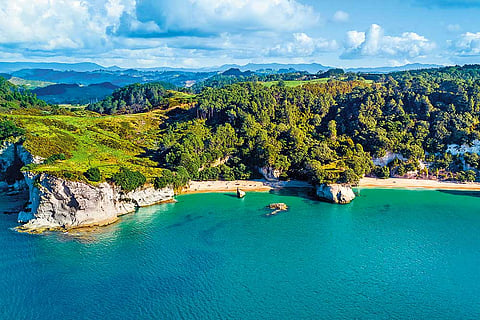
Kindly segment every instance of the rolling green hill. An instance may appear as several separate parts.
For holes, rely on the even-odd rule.
[[[71,179],[85,179],[83,173],[90,168],[99,168],[103,179],[109,179],[123,167],[140,172],[151,181],[160,181],[164,184],[174,181],[230,179],[245,179],[258,176],[258,166],[278,171],[282,178],[297,178],[315,183],[332,182],[356,183],[362,175],[372,173],[379,177],[402,176],[407,172],[417,171],[420,176],[434,175],[442,179],[472,180],[480,176],[480,157],[475,153],[456,155],[445,153],[449,144],[473,144],[480,139],[480,67],[467,66],[426,71],[397,73],[385,76],[376,82],[360,80],[322,80],[305,82],[298,86],[272,83],[267,86],[258,82],[237,83],[218,88],[206,87],[197,95],[165,89],[161,84],[133,85],[118,90],[99,105],[91,105],[88,109],[115,114],[106,116],[92,111],[68,111],[50,106],[4,80],[0,84],[0,106],[6,132],[23,132],[24,146],[34,154],[46,159],[45,163],[28,169],[39,172],[47,172]],[[402,154],[402,159],[391,161],[387,167],[374,167],[371,158],[384,156],[387,152]],[[21,131],[10,130],[13,122]]]

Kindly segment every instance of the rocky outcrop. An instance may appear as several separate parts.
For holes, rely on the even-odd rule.
[[[317,196],[322,200],[334,203],[341,204],[346,204],[351,202],[355,197],[355,195],[352,189],[349,185],[337,184],[324,184],[317,186],[316,191]]]
[[[26,231],[31,231],[49,229],[66,229],[76,227],[107,224],[114,221],[121,215],[136,211],[140,207],[142,207],[173,200],[174,192],[172,188],[155,189],[151,186],[143,187],[128,193],[124,192],[118,187],[105,182],[94,186],[84,182],[70,181],[46,174],[41,174],[30,172],[20,172],[22,166],[32,163],[38,164],[42,162],[42,158],[32,156],[21,144],[19,139],[0,143],[0,190],[8,191],[17,190],[28,190],[29,200],[23,210],[18,214],[18,221],[25,224],[21,228]]]
[[[480,154],[480,140],[475,140],[471,141],[470,145],[466,144],[461,145],[455,144],[451,144],[447,145],[447,149],[446,152],[451,154],[454,155],[463,155],[466,153],[471,153]]]
[[[280,176],[282,173],[282,171],[275,169],[271,167],[262,167],[258,168],[260,174],[262,174],[265,179],[269,181],[278,181]]]
[[[4,191],[21,190],[26,190],[27,186],[25,183],[23,175],[20,172],[20,168],[26,164],[33,163],[37,163],[42,160],[38,158],[34,158],[19,142],[17,138],[16,140],[5,141],[0,144],[0,190]]]
[[[382,167],[386,166],[392,161],[396,159],[398,159],[402,161],[406,161],[408,159],[402,156],[404,155],[398,153],[394,153],[389,151],[387,151],[385,155],[385,156],[378,158],[373,158],[372,161],[376,166],[380,166]]]
[[[84,226],[103,225],[113,222],[121,215],[133,212],[142,207],[173,200],[174,192],[172,188],[157,189],[147,186],[127,193],[123,192],[120,188],[105,182],[95,186],[82,182],[69,181],[46,174],[35,174],[27,172],[24,177],[29,188],[30,198],[27,208],[19,214],[18,221],[26,223],[21,229],[31,231],[43,229],[66,229]]]

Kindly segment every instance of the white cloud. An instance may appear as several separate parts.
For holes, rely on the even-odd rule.
[[[351,31],[347,32],[347,38],[345,44],[345,50],[341,57],[347,59],[352,59],[365,57],[412,58],[422,56],[430,52],[435,48],[435,44],[423,36],[413,32],[405,32],[398,36],[393,36],[385,35],[383,29],[378,24],[372,24],[367,32]]]
[[[108,40],[105,31],[107,27],[118,24],[121,14],[127,9],[129,0],[97,0],[93,2],[75,0],[71,1],[67,0],[16,0],[14,1],[4,1],[0,9],[0,45],[9,47],[13,50],[17,48],[27,48],[31,50],[79,49],[104,47]]]
[[[168,0],[145,0],[137,2],[135,13],[129,13],[129,19],[139,21],[138,27],[146,23],[158,25],[158,30],[151,30],[151,36],[173,36],[185,34],[201,36],[207,36],[213,34],[218,34],[220,30],[231,33],[240,32],[265,31],[299,31],[303,28],[315,25],[320,20],[319,16],[311,6],[305,5],[295,0],[178,0],[174,1]],[[116,29],[117,34],[133,35],[137,32],[145,33],[145,30],[134,30],[128,25],[122,25]]]
[[[321,17],[311,6],[303,4],[298,0],[103,0],[18,0],[12,1],[0,0],[0,52],[5,59],[24,60],[43,60],[56,59],[64,61],[97,59],[117,63],[121,60],[134,64],[150,64],[154,61],[163,64],[194,63],[191,61],[218,61],[221,57],[225,60],[259,58],[267,55],[308,56],[337,47],[337,43],[319,38],[311,38],[304,32],[317,26]]]
[[[457,55],[467,56],[471,56],[480,55],[480,32],[475,33],[469,32],[465,32],[467,33],[462,34],[458,40],[454,42],[451,41],[452,46]]]
[[[313,38],[309,36],[305,33],[294,33],[291,40],[278,44],[266,49],[267,55],[272,56],[304,57],[311,56],[317,53],[322,52],[334,51],[334,50],[338,49],[338,43],[334,40],[328,40],[321,38]]]
[[[348,31],[347,33],[346,46],[349,48],[358,48],[361,44],[365,42],[366,35],[365,32],[353,31]]]
[[[347,22],[349,19],[349,14],[347,12],[339,10],[338,12],[337,10],[333,16],[333,21],[338,22]]]

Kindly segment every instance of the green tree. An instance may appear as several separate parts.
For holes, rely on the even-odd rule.
[[[89,168],[84,174],[85,177],[90,181],[95,182],[99,182],[101,179],[101,174],[99,169],[95,167],[91,167],[93,168]]]

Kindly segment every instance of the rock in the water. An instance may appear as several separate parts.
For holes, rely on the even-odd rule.
[[[238,198],[242,198],[245,197],[246,193],[245,191],[241,190],[238,188],[237,189],[237,196]]]
[[[346,204],[351,202],[355,197],[355,195],[352,189],[349,185],[335,184],[326,185],[328,184],[323,184],[316,187],[316,193],[319,198],[326,201],[339,204]]]
[[[278,210],[287,210],[288,208],[288,206],[284,203],[273,203],[269,205],[270,210],[271,209]]]
[[[272,203],[267,207],[273,210],[275,210],[270,213],[266,214],[266,216],[273,216],[282,211],[284,211],[288,210],[288,206],[284,203]]]

